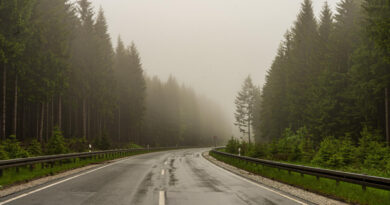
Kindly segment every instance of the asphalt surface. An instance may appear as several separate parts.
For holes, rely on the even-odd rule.
[[[220,168],[203,158],[201,154],[206,149],[188,149],[184,150],[165,151],[134,156],[71,176],[12,195],[0,199],[0,204],[25,205],[101,205],[130,204],[151,205],[155,204],[162,205],[219,205],[264,204],[268,205],[277,204],[300,204],[300,200],[242,178]]]

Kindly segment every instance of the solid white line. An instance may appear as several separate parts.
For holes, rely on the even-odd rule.
[[[203,157],[203,154],[202,156],[203,158],[212,165],[217,168],[237,178],[245,181],[262,188],[277,194],[291,200],[303,205],[308,205],[308,204],[293,198],[283,194],[274,190],[264,186],[258,183],[256,183],[241,176],[226,170],[216,165]]]
[[[0,202],[0,205],[4,205],[5,204],[13,201],[24,197],[40,191],[51,187],[56,185],[70,180],[76,178],[90,173],[104,168],[110,166],[114,165],[126,159],[125,159],[118,161],[111,164],[110,164],[96,168],[97,169],[90,170],[86,172],[70,177],[57,182],[51,184],[34,190],[20,195],[2,202]]]
[[[165,171],[163,168],[161,171],[161,175],[164,175]]]
[[[164,191],[160,191],[159,194],[159,205],[165,205],[165,192]]]

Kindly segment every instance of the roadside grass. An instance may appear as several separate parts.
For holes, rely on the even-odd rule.
[[[372,205],[376,205],[381,204],[386,205],[390,205],[390,191],[389,191],[368,187],[364,191],[361,185],[352,184],[347,182],[341,182],[341,180],[337,186],[336,180],[321,178],[317,179],[317,176],[305,175],[291,171],[290,173],[286,170],[280,170],[276,168],[269,167],[232,158],[227,156],[223,156],[210,152],[210,155],[218,160],[247,171],[256,174],[278,181],[291,185],[323,195],[345,201],[345,202]]]
[[[96,164],[115,159],[146,153],[154,152],[156,151],[139,150],[131,152],[124,154],[109,154],[86,158],[79,158],[69,159],[58,161],[54,163],[44,163],[34,164],[33,168],[32,170],[30,165],[17,167],[9,168],[3,170],[3,176],[0,177],[0,189],[8,187],[15,184],[27,182],[35,179],[60,173],[69,170],[85,166],[92,164]]]

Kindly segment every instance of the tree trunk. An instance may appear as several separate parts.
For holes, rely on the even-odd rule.
[[[50,127],[50,136],[51,136],[54,129],[54,97],[52,97],[51,100],[51,109],[50,113],[51,112]]]
[[[70,105],[68,109],[69,115],[69,122],[68,126],[69,132],[68,131],[69,137],[73,137],[72,134],[73,134],[72,131],[72,111],[74,110],[70,109]]]
[[[46,124],[45,128],[46,126],[45,135],[45,139],[47,143],[49,139],[49,102],[46,102],[46,107],[45,105],[46,109],[45,111],[46,115],[46,119],[45,124]]]
[[[248,141],[250,145],[251,143],[251,121],[252,120],[248,119]]]
[[[18,77],[16,72],[15,76],[14,93],[14,105],[13,114],[13,118],[12,133],[10,134],[16,135],[17,129],[17,114],[18,98]]]
[[[87,124],[86,119],[86,97],[84,97],[83,100],[82,105],[83,103],[82,108],[82,122],[83,120],[82,125],[83,123],[82,132],[82,136],[85,137],[86,137],[86,124],[87,126],[86,122]]]
[[[22,116],[21,129],[22,127],[21,131],[21,135],[24,140],[26,136],[25,137],[26,130],[25,132],[26,128],[26,119],[27,117],[25,116],[29,115],[30,110],[27,110],[26,112],[26,102],[25,98],[22,98]]]
[[[61,130],[62,120],[62,99],[61,95],[59,95],[58,104],[58,123],[57,121],[59,129]]]
[[[121,115],[120,104],[118,107],[118,142],[122,141],[121,140]]]
[[[39,134],[39,138],[40,142],[43,142],[43,136],[44,120],[44,104],[45,103],[41,102],[41,106],[40,123]]]
[[[87,103],[87,134],[86,132],[87,139],[92,139],[91,132],[91,128],[90,130],[91,124],[91,116],[90,118],[91,112],[90,113],[91,107],[91,105],[88,105]]]
[[[386,86],[385,91],[385,116],[386,114],[385,118],[386,126],[385,125],[386,129],[386,138],[387,146],[389,146],[390,137],[389,134],[389,118],[388,113],[389,115],[388,110],[388,89]]]
[[[2,98],[2,126],[1,130],[2,134],[1,138],[4,140],[6,139],[6,106],[6,65],[4,62],[3,67],[3,84],[2,91],[3,89]]]
[[[36,136],[41,143],[43,143],[42,139],[40,138],[39,131],[39,120],[40,122],[39,118],[40,114],[39,113],[40,108],[39,110],[39,104],[37,104],[36,111]]]

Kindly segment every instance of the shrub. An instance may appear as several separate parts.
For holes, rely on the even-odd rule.
[[[320,147],[318,151],[314,157],[312,161],[312,163],[320,165],[326,167],[340,167],[344,165],[344,161],[343,160],[342,155],[339,151],[340,145],[340,141],[331,136],[332,137],[327,137],[321,142]]]
[[[40,142],[37,142],[39,141],[35,139],[31,141],[28,147],[28,152],[29,152],[31,156],[38,156],[42,155],[42,147]]]
[[[3,143],[4,150],[7,154],[8,158],[25,158],[29,156],[29,153],[24,149],[20,146],[20,142],[17,140],[15,135],[10,135]]]
[[[73,138],[69,139],[67,145],[68,143],[68,148],[73,152],[84,152],[88,151],[88,143],[85,137],[81,137],[83,138]]]
[[[234,154],[238,154],[238,148],[241,146],[239,140],[232,137],[228,142],[225,149],[226,151],[226,152]]]
[[[106,135],[105,133],[101,138],[96,138],[93,144],[94,144],[95,147],[100,150],[107,150],[111,148],[111,144],[109,140]]]
[[[0,145],[0,160],[4,160],[9,159],[8,154],[4,149],[4,146],[2,145]]]
[[[53,131],[53,136],[50,138],[48,143],[47,144],[47,148],[46,153],[51,155],[56,154],[61,154],[69,152],[68,151],[64,138],[61,131],[60,131],[58,127],[55,127]]]
[[[359,145],[355,151],[354,156],[355,159],[358,164],[362,165],[367,168],[372,169],[372,168],[379,169],[385,169],[387,162],[386,163],[388,152],[389,152],[384,143],[380,141],[381,135],[379,131],[375,130],[371,131],[366,127],[364,127],[361,133],[361,137],[359,140]]]

